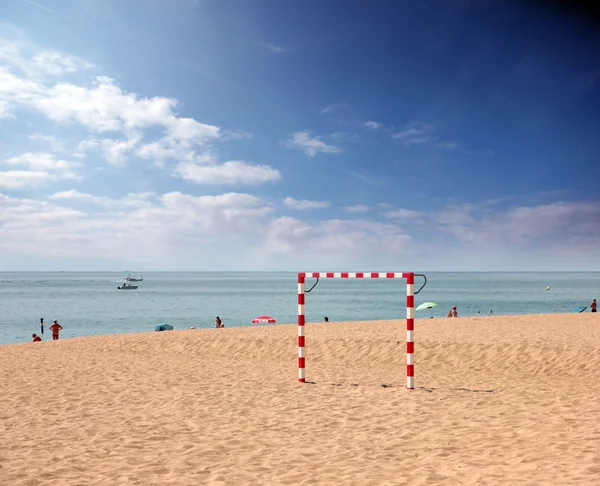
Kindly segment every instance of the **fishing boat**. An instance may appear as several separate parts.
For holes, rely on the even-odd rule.
[[[137,289],[138,287],[138,285],[133,285],[126,281],[121,285],[117,287],[120,290],[130,290]]]
[[[132,276],[128,274],[128,276],[124,279],[128,282],[142,282],[143,280],[143,275],[138,278],[136,277],[132,277]]]

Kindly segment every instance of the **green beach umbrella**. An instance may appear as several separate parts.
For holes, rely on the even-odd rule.
[[[438,304],[433,302],[425,302],[421,304],[416,308],[417,312],[419,310],[430,309],[438,306]]]

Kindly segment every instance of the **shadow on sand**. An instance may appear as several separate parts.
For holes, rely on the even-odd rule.
[[[462,387],[454,388],[428,387],[415,387],[414,391],[418,390],[425,391],[431,393],[437,390],[463,391],[477,393],[492,393],[496,391],[492,389],[471,389]],[[390,384],[381,384],[380,386],[383,388],[389,388],[393,387],[398,388],[405,388],[405,386],[396,385]],[[347,384],[341,383],[331,383],[332,386],[344,386]],[[306,381],[305,384],[311,384],[315,385],[318,383],[314,381]],[[358,387],[360,385],[356,383],[352,383],[348,386]]]

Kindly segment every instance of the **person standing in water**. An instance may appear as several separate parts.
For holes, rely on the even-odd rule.
[[[215,320],[215,328],[224,328],[224,325],[222,321],[218,315]]]
[[[591,312],[597,312],[597,306],[596,299],[593,299],[592,303],[590,305]]]
[[[52,336],[53,340],[59,340],[59,332],[64,328],[56,321],[58,320],[54,320],[52,325],[48,328],[52,331]]]

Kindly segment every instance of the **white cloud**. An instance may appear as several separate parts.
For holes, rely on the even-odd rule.
[[[425,213],[417,211],[404,209],[396,209],[398,210],[390,211],[383,214],[388,218],[397,219],[407,219],[420,218],[424,216]]]
[[[5,254],[46,264],[65,258],[74,266],[79,258],[91,261],[140,262],[153,267],[182,268],[248,268],[270,262],[270,266],[285,264],[289,267],[290,257],[300,264],[307,265],[311,262],[319,266],[344,264],[344,258],[357,264],[381,262],[406,250],[411,240],[395,225],[363,221],[327,220],[312,224],[295,218],[278,217],[271,206],[261,198],[241,193],[229,193],[211,196],[194,196],[174,191],[155,198],[132,194],[118,200],[72,190],[54,194],[47,201],[42,198],[31,200],[0,195],[0,202],[5,210],[0,212],[0,236]],[[94,206],[83,210],[82,202]],[[158,262],[155,255],[163,255]]]
[[[43,51],[29,59],[21,56],[18,45],[13,43],[2,47],[0,54],[1,59],[10,59],[10,70],[0,66],[0,114],[11,117],[19,107],[37,111],[49,119],[63,125],[76,124],[85,129],[93,135],[78,144],[74,157],[84,158],[89,150],[100,150],[107,162],[114,165],[123,165],[133,156],[152,161],[157,167],[167,168],[166,161],[175,161],[179,164],[172,173],[192,182],[211,184],[248,184],[253,185],[281,180],[281,173],[266,165],[254,165],[239,161],[231,161],[220,164],[210,144],[218,141],[247,139],[252,135],[243,131],[224,131],[219,127],[176,114],[175,110],[178,106],[177,100],[158,96],[148,98],[123,89],[111,78],[97,75],[90,85],[78,85],[64,81],[56,82],[29,75],[30,71],[49,73],[57,76],[92,67],[91,63],[54,51]],[[312,152],[337,150],[315,139],[307,150]]]
[[[39,142],[39,143],[48,145],[53,151],[57,152],[61,152],[65,151],[64,145],[60,140],[53,136],[39,133],[35,133],[27,136],[28,138],[34,142]]]
[[[344,207],[344,210],[349,213],[365,213],[371,211],[372,209],[371,207],[363,204],[358,204],[352,206]]]
[[[348,103],[343,102],[342,103],[332,104],[325,107],[320,111],[324,114],[326,114],[331,113],[331,112],[339,110],[348,109],[349,107]]]
[[[341,153],[341,149],[335,145],[326,143],[317,136],[313,136],[308,130],[292,133],[286,143],[287,147],[292,149],[301,150],[310,157],[314,157],[320,153]]]
[[[262,42],[259,45],[273,53],[282,53],[288,51],[289,49],[288,47],[284,47],[275,45],[270,43]]]
[[[84,193],[74,189],[66,191],[58,192],[49,197],[50,200],[61,201],[76,201],[85,202],[98,205],[104,207],[114,209],[149,207],[150,205],[148,199],[153,193],[131,193],[122,198],[118,199],[111,198],[107,196],[96,196]]]
[[[383,185],[386,181],[381,178],[377,177],[370,174],[354,172],[355,171],[351,172],[350,171],[350,175],[358,179],[363,183],[369,186],[373,186],[374,187]]]
[[[105,268],[107,263],[121,269],[123,262],[140,264],[149,269],[232,269],[383,270],[427,267],[463,269],[502,268],[509,260],[514,270],[523,265],[536,265],[540,268],[569,268],[576,264],[583,268],[598,269],[600,226],[600,202],[572,202],[506,209],[495,206],[481,213],[477,203],[471,206],[472,219],[461,224],[428,225],[426,240],[413,241],[411,224],[405,230],[396,224],[362,220],[332,219],[312,222],[298,218],[283,217],[266,201],[253,195],[233,192],[215,195],[200,196],[171,192],[158,197],[145,193],[131,194],[117,198],[71,190],[57,193],[47,198],[25,199],[0,194],[0,236],[3,246],[3,256],[7,262],[22,262],[20,268],[78,268],[87,261],[86,268]],[[425,216],[435,221],[436,213],[430,213]]]
[[[35,67],[41,71],[50,75],[59,76],[76,72],[82,70],[90,69],[94,67],[93,64],[79,58],[55,51],[45,51],[36,55],[32,60]]]
[[[464,204],[447,208],[440,214],[431,216],[440,222],[436,228],[443,236],[439,237],[453,253],[452,260],[473,268],[473,264],[500,270],[515,269],[559,270],[600,269],[595,262],[600,261],[600,248],[597,243],[600,239],[600,201],[575,201],[506,208],[483,201],[476,204]]]
[[[158,255],[169,264],[194,265],[200,254],[206,266],[210,262],[231,260],[231,254],[222,258],[218,256],[235,240],[238,246],[238,256],[244,255],[239,247],[256,242],[257,228],[265,226],[272,209],[261,199],[248,194],[230,193],[213,196],[193,196],[175,192],[164,194],[154,203],[135,204],[122,200],[83,194],[73,191],[57,194],[49,201],[0,197],[4,208],[0,213],[0,237],[6,255],[27,256],[41,262],[66,257],[71,261],[76,258],[114,260],[125,259],[132,262],[143,261],[156,264]],[[86,212],[65,206],[82,200],[100,205],[100,210]],[[211,250],[211,254],[202,254],[203,250]],[[143,197],[136,196],[136,200],[144,201]]]
[[[370,120],[365,122],[364,121],[363,125],[368,128],[376,129],[376,130],[382,127],[382,124],[378,122]]]
[[[173,160],[194,161],[198,156],[197,152],[187,147],[175,144],[170,144],[166,143],[162,140],[148,143],[142,144],[136,149],[135,154],[142,159],[151,159],[157,161]],[[203,157],[207,157],[207,154],[203,154]]]
[[[126,163],[129,157],[129,155],[135,148],[141,140],[141,136],[133,131],[127,138],[117,140],[108,138],[101,139],[97,138],[91,138],[78,144],[78,150],[84,155],[86,151],[96,149],[102,151],[105,159],[112,165],[121,165]]]
[[[43,171],[28,171],[16,170],[14,171],[0,171],[0,188],[13,189],[20,189],[26,187],[31,187],[38,186],[56,179],[56,178],[53,174]]]
[[[0,187],[8,189],[19,189],[29,187],[35,187],[58,180],[75,179],[80,178],[72,171],[78,164],[62,160],[56,160],[52,154],[44,153],[25,153],[24,155],[9,158],[4,161],[4,166],[24,168],[21,170],[14,170],[0,171]]]
[[[331,268],[345,261],[345,265],[365,259],[365,252],[372,252],[369,258],[374,261],[381,259],[389,259],[392,254],[398,255],[409,246],[411,239],[409,235],[404,234],[398,226],[367,221],[334,219],[323,221],[313,224],[291,217],[279,217],[272,221],[265,242],[267,252],[275,254],[294,255],[296,262],[303,259],[297,255],[310,255],[309,260],[322,265],[326,264]],[[352,255],[357,259],[352,261]]]
[[[347,134],[349,133],[338,131],[331,133],[331,138],[336,141],[344,139],[349,137],[351,135]]]
[[[441,229],[455,235],[461,242],[482,246],[496,248],[500,247],[505,249],[518,247],[522,245],[535,245],[561,247],[567,246],[573,242],[577,245],[599,248],[596,243],[600,238],[600,201],[589,201],[587,202],[559,202],[534,206],[515,207],[507,210],[488,210],[478,217],[475,208],[456,212],[453,218],[447,216],[441,220],[444,224]],[[600,257],[600,250],[596,251]]]
[[[243,185],[257,185],[269,182],[275,182],[281,180],[281,172],[266,165],[255,165],[249,164],[243,161],[229,161],[222,164],[203,165],[192,162],[183,162],[178,165],[174,172],[185,180],[192,182],[204,184]]]
[[[471,214],[472,209],[474,209],[469,206],[466,205],[458,207],[449,207],[437,214],[437,222],[442,224],[449,225],[468,225],[474,223],[475,221],[474,217]]]
[[[324,201],[298,200],[291,197],[287,197],[283,200],[283,204],[287,207],[291,209],[301,210],[312,209],[319,209],[326,208],[330,206],[330,202]]]
[[[240,131],[234,131],[226,130],[222,132],[221,140],[247,140],[253,138],[253,134],[247,131],[242,130]]]
[[[463,144],[459,141],[453,141],[436,142],[434,146],[437,148],[440,148],[452,150],[460,148]]]
[[[406,124],[402,130],[392,133],[391,137],[398,140],[403,146],[422,145],[430,145],[436,148],[443,149],[453,150],[464,147],[464,144],[458,140],[445,141],[440,139],[435,133],[439,124],[433,123],[428,123],[417,121],[413,121]]]
[[[220,134],[220,130],[217,126],[200,123],[193,119],[189,118],[180,118],[170,115],[165,123],[167,127],[167,140],[181,141],[201,144],[205,142],[219,138]]]
[[[39,50],[34,44],[22,41],[16,42],[4,38],[0,38],[0,63],[1,63],[19,71],[28,77],[39,79],[50,76],[63,76],[75,73],[79,71],[89,70],[96,67],[94,64],[75,56],[61,52],[50,50]]]
[[[128,159],[128,153],[132,151],[139,141],[139,137],[134,136],[134,137],[128,139],[112,140],[108,139],[103,141],[104,151],[105,157],[108,162],[115,165],[124,164]]]
[[[6,109],[14,110],[13,104],[30,104],[36,99],[43,95],[45,88],[41,84],[34,80],[15,75],[10,72],[0,65],[0,100],[4,102]]]
[[[56,160],[52,154],[46,153],[26,153],[22,155],[10,158],[5,160],[5,164],[21,166],[34,170],[47,170],[55,172],[63,172],[68,171],[75,167],[78,164],[62,160]]]
[[[183,141],[197,144],[220,138],[220,129],[214,125],[204,124],[190,118],[180,117],[174,112],[178,102],[174,99],[157,96],[150,98],[141,97],[137,94],[124,91],[108,76],[96,76],[90,86],[82,86],[63,81],[55,84],[38,78],[33,74],[48,71],[57,76],[92,67],[90,63],[68,55],[52,51],[43,51],[29,59],[23,58],[19,52],[20,46],[14,43],[5,43],[0,51],[0,59],[11,61],[8,66],[0,68],[0,100],[12,104],[20,104],[38,110],[52,120],[62,122],[77,122],[93,132],[102,132],[155,127],[163,127],[166,139],[173,141]],[[16,73],[20,69],[24,75]]]
[[[4,119],[13,118],[14,118],[14,116],[10,110],[9,106],[7,102],[3,100],[0,100],[0,119],[6,118]]]
[[[427,123],[416,121],[407,123],[403,130],[396,132],[391,135],[394,138],[400,140],[405,145],[425,144],[433,140],[433,132],[435,131],[436,125],[431,123]]]
[[[161,97],[141,98],[135,93],[126,93],[120,89],[111,78],[98,76],[91,87],[79,86],[63,82],[47,88],[42,86],[38,87],[38,93],[30,95],[28,104],[45,114],[49,119],[60,122],[76,121],[91,131],[96,132],[117,131],[136,128],[146,128],[157,125],[164,127],[171,138],[184,137],[192,138],[216,132],[211,126],[200,124],[189,119],[182,119],[175,116],[173,110],[176,104],[175,100]]]
[[[0,68],[0,99],[10,104],[21,104],[39,111],[51,120],[59,122],[76,122],[93,132],[102,133],[154,127],[164,128],[165,141],[171,143],[182,142],[192,144],[202,144],[220,137],[220,129],[214,125],[204,124],[190,118],[178,117],[173,111],[177,104],[176,100],[162,97],[142,98],[135,93],[124,92],[110,77],[97,76],[91,86],[80,86],[65,82],[48,86],[37,81],[20,77]]]
[[[210,229],[219,226],[220,219],[224,218],[227,222],[235,221],[235,227],[252,228],[253,218],[262,218],[273,211],[261,198],[248,194],[231,192],[212,196],[194,196],[177,192],[170,192],[159,198],[163,206],[170,211],[181,212],[184,216],[186,215]],[[248,222],[244,222],[244,218],[249,218]]]
[[[25,70],[28,64],[26,60],[21,56],[19,48],[17,44],[6,39],[0,37],[0,62],[4,65],[10,65],[20,69]]]

